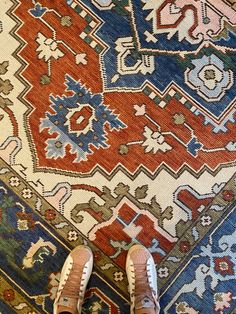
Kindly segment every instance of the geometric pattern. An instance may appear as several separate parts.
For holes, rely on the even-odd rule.
[[[97,148],[108,148],[105,130],[105,125],[109,124],[111,129],[119,130],[120,128],[124,128],[125,126],[112,111],[106,108],[102,103],[102,96],[98,94],[96,95],[91,95],[86,89],[82,87],[80,83],[75,82],[71,77],[67,77],[67,90],[72,92],[75,94],[70,97],[63,97],[51,98],[53,105],[50,107],[57,113],[53,114],[47,114],[47,118],[43,119],[40,126],[42,131],[43,130],[48,128],[50,134],[57,133],[58,137],[47,140],[47,152],[46,157],[51,158],[65,157],[65,147],[69,144],[71,147],[71,154],[76,153],[76,158],[73,162],[79,162],[82,160],[87,160],[87,155],[92,153],[90,146]]]
[[[56,171],[72,172],[81,177],[89,176],[97,171],[110,177],[120,169],[135,177],[140,169],[155,176],[163,166],[175,173],[187,168],[197,173],[204,167],[215,172],[222,163],[233,163],[235,149],[234,113],[234,73],[230,66],[234,61],[233,47],[229,56],[222,53],[222,47],[217,45],[219,50],[201,47],[196,58],[196,51],[192,53],[182,52],[185,61],[180,64],[179,55],[168,53],[160,57],[156,56],[144,55],[142,61],[137,61],[137,66],[128,66],[134,57],[128,53],[134,50],[132,37],[121,37],[121,31],[128,29],[122,24],[122,30],[114,27],[111,34],[103,39],[99,31],[106,35],[106,23],[96,31],[100,23],[97,19],[97,10],[101,16],[111,14],[109,9],[100,10],[95,8],[95,12],[83,9],[83,4],[69,3],[76,12],[75,18],[87,25],[79,37],[80,42],[86,44],[84,50],[91,49],[91,56],[83,52],[78,53],[75,43],[67,43],[67,28],[74,28],[71,17],[66,15],[60,17],[62,23],[57,27],[49,24],[46,17],[57,14],[39,2],[18,9],[25,17],[26,23],[20,29],[26,42],[28,34],[24,32],[27,21],[36,23],[40,27],[31,32],[35,39],[35,46],[26,46],[20,53],[23,59],[29,54],[35,55],[39,66],[47,67],[41,72],[37,87],[29,80],[35,70],[29,66],[26,71],[29,76],[28,82],[34,85],[26,95],[31,108],[26,117],[29,140],[33,151],[35,168]],[[93,106],[99,106],[95,114],[91,106],[87,106],[88,99],[82,96],[81,105],[77,103],[80,96],[75,99],[70,95],[77,88],[85,91],[88,87],[82,87],[87,81],[86,73],[94,73],[96,85],[90,88],[100,91],[90,94],[94,101]],[[66,57],[74,60],[77,67],[87,67],[84,77],[82,72],[78,80],[70,67],[63,61]],[[61,77],[60,90],[51,90],[53,76]],[[102,48],[103,43],[112,36],[117,46],[109,45],[110,49]],[[107,108],[115,115],[103,118],[102,108]],[[60,109],[62,105],[71,101],[69,113]],[[109,75],[112,87],[122,81],[122,86],[109,89],[107,82]],[[137,130],[134,134],[127,129],[135,122]],[[136,164],[132,162],[137,154],[144,157]],[[53,114],[56,124],[52,121],[52,115],[47,112],[55,109],[58,114]],[[127,15],[117,13],[117,16],[130,22]],[[160,64],[165,65],[165,70],[154,64],[161,58]],[[166,73],[165,80],[159,79],[158,73]],[[125,92],[119,93],[114,97],[112,91],[118,91],[123,88]],[[182,160],[174,158],[176,153],[184,156]],[[52,94],[61,95],[66,92],[67,96],[55,98]],[[163,85],[160,89],[157,82],[152,81],[152,77]],[[63,85],[65,75],[67,83],[67,90]],[[103,83],[99,77],[100,69],[103,76]],[[109,92],[101,94],[103,84],[103,90],[109,90]],[[172,66],[169,73],[167,67],[169,63]],[[81,87],[73,85],[80,81]],[[133,98],[134,89],[139,89]],[[40,127],[35,128],[35,119]],[[182,46],[189,37],[181,41]],[[133,52],[138,59],[139,52]],[[116,66],[114,73],[110,66]],[[170,77],[173,83],[165,81]],[[88,57],[97,62],[89,62]],[[108,21],[109,17],[104,16],[104,20]],[[128,86],[132,83],[140,86]],[[39,101],[38,92],[42,95]],[[168,58],[176,59],[168,62]],[[104,97],[104,105],[100,103]],[[215,156],[209,159],[208,155]],[[51,34],[46,37],[46,32]],[[171,36],[170,41],[175,40]],[[180,76],[183,82],[179,82]]]
[[[2,49],[0,53],[0,305],[2,312],[23,314],[50,313],[58,286],[61,268],[68,253],[79,244],[89,244],[94,254],[94,267],[85,298],[83,313],[129,313],[129,295],[125,270],[125,262],[128,249],[135,243],[143,244],[153,255],[157,268],[161,313],[192,314],[208,313],[235,314],[236,310],[235,275],[236,271],[235,241],[236,175],[235,159],[236,153],[235,109],[236,99],[236,4],[230,0],[164,0],[160,1],[112,0],[33,0],[29,1],[12,0],[0,2],[0,37]]]

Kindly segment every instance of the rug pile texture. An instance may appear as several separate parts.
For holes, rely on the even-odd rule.
[[[236,0],[10,0],[0,0],[0,314],[38,314],[51,313],[63,263],[70,250],[80,244],[88,244],[94,252],[95,265],[84,303],[83,313],[104,314],[129,314],[129,295],[125,270],[126,251],[135,243],[140,243],[149,249],[156,261],[162,314],[236,314],[236,306],[236,119]]]

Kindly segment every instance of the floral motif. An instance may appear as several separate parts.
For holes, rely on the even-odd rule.
[[[220,292],[222,293],[217,293],[214,295],[215,311],[223,311],[225,309],[230,307],[231,305],[230,303],[232,299],[232,293],[230,292],[224,293],[226,292]]]
[[[17,225],[18,230],[22,230],[20,231],[27,230],[35,227],[35,222],[31,213],[28,214],[24,212],[18,212],[17,215],[18,218]]]
[[[42,65],[42,74],[37,74],[35,78],[32,75],[34,66],[22,67],[22,75],[25,74],[25,79],[22,77],[22,84],[26,82],[25,94],[28,91],[27,86],[32,86],[32,90],[29,90],[29,96],[25,95],[30,109],[30,101],[38,98],[34,97],[33,90],[35,88],[36,91],[42,90],[45,92],[45,98],[42,100],[42,105],[36,101],[37,108],[33,108],[35,104],[32,102],[32,110],[28,110],[28,113],[24,114],[24,119],[29,130],[27,130],[27,140],[32,142],[32,148],[35,148],[35,155],[38,152],[40,156],[37,163],[37,156],[34,161],[35,168],[38,166],[40,168],[37,176],[34,177],[43,178],[44,181],[43,172],[53,172],[53,164],[57,165],[58,175],[54,174],[57,182],[46,183],[46,188],[53,190],[54,199],[61,202],[62,206],[67,201],[66,189],[59,187],[58,180],[68,182],[68,196],[71,189],[73,189],[74,198],[65,204],[76,206],[76,193],[80,192],[75,190],[80,188],[86,190],[86,200],[83,200],[83,192],[82,192],[82,205],[79,198],[77,207],[74,209],[82,214],[83,210],[87,211],[87,216],[84,215],[83,225],[86,226],[87,217],[90,215],[90,221],[93,227],[86,236],[97,242],[95,246],[101,244],[100,241],[107,229],[99,230],[101,221],[105,221],[103,225],[106,227],[112,223],[110,230],[115,230],[117,234],[121,230],[123,232],[125,225],[131,224],[132,221],[134,232],[140,232],[138,223],[140,222],[147,235],[142,236],[142,231],[137,239],[145,242],[149,248],[155,253],[155,257],[163,261],[161,263],[171,268],[163,267],[158,270],[159,277],[164,278],[169,275],[169,272],[175,272],[181,268],[178,265],[182,266],[181,273],[176,276],[174,284],[167,281],[169,291],[167,291],[171,295],[173,302],[172,310],[176,303],[185,299],[195,304],[195,300],[198,304],[205,301],[204,288],[204,281],[207,289],[210,287],[210,259],[200,257],[199,246],[209,244],[214,249],[214,254],[217,251],[216,242],[219,238],[218,233],[215,239],[213,236],[211,243],[206,239],[205,233],[208,231],[198,227],[198,224],[192,224],[191,212],[196,212],[195,216],[199,215],[197,209],[200,203],[205,205],[214,193],[203,195],[204,188],[199,188],[197,180],[201,181],[204,176],[212,178],[208,185],[208,192],[210,191],[209,185],[218,180],[219,167],[214,165],[208,165],[202,157],[202,164],[196,160],[196,168],[190,164],[195,159],[185,154],[184,147],[188,144],[189,151],[195,152],[202,147],[196,139],[186,144],[187,140],[192,131],[192,134],[196,131],[198,138],[203,140],[205,146],[205,152],[200,155],[210,155],[206,153],[208,147],[207,135],[204,137],[199,136],[201,132],[198,134],[198,130],[203,130],[203,121],[202,112],[195,112],[194,98],[192,95],[185,95],[186,99],[181,94],[184,94],[183,67],[177,72],[180,61],[184,67],[189,60],[194,55],[196,58],[198,52],[200,55],[202,53],[199,49],[196,54],[189,54],[189,50],[182,54],[178,53],[168,57],[166,60],[164,51],[162,54],[155,54],[156,71],[154,75],[154,80],[151,82],[151,75],[147,72],[147,76],[140,71],[137,76],[122,75],[117,71],[118,75],[117,81],[123,88],[117,89],[115,83],[113,90],[106,81],[110,82],[110,77],[105,73],[105,70],[101,68],[103,62],[109,65],[112,63],[116,64],[117,53],[112,56],[112,49],[114,49],[116,39],[114,26],[110,36],[106,36],[106,29],[102,28],[107,23],[113,22],[101,17],[115,17],[118,26],[119,16],[122,16],[124,24],[126,21],[129,27],[129,17],[132,15],[132,5],[127,6],[127,1],[112,1],[113,8],[111,12],[100,12],[96,9],[95,12],[92,6],[88,9],[85,4],[69,0],[66,2],[76,9],[79,14],[76,14],[71,11],[73,9],[62,7],[57,16],[53,10],[56,11],[56,6],[50,3],[50,12],[45,14],[45,21],[39,19],[36,21],[34,20],[35,28],[45,30],[46,37],[42,38],[42,43],[38,42],[38,49],[39,58],[48,62],[48,66],[42,60],[38,63]],[[82,44],[79,50],[84,49],[88,54],[86,58],[84,53],[74,55],[75,63],[86,64],[86,59],[88,60],[88,73],[86,74],[86,68],[80,66],[77,67],[71,56],[69,57],[66,51],[68,58],[64,57],[74,64],[74,70],[69,63],[68,66],[60,68],[63,63],[61,59],[67,48],[61,47],[61,42],[69,38],[69,30],[61,27],[60,24],[67,27],[70,25],[70,19],[61,16],[59,13],[68,14],[64,12],[73,13],[74,21],[73,29],[76,29],[77,20],[80,21],[79,32],[77,35],[81,37],[79,40],[81,41],[84,35],[84,40],[87,44]],[[61,250],[64,250],[63,243],[60,243],[60,239],[62,240],[62,234],[66,233],[63,237],[68,237],[69,241],[80,242],[80,233],[76,228],[68,228],[68,223],[58,218],[58,227],[53,229],[51,227],[49,236],[44,239],[48,241],[53,238],[53,242]],[[78,73],[76,78],[81,78],[82,83],[86,84],[86,78],[98,78],[98,81],[90,85],[92,92],[102,91],[100,94],[91,95],[91,92],[84,91],[84,97],[80,95],[83,85],[80,86],[79,91],[73,86],[73,83],[68,79],[68,88],[62,96],[62,81],[61,74],[69,71],[69,73]],[[135,168],[131,171],[128,166],[133,161],[128,159],[129,156],[119,156],[118,162],[116,162],[117,148],[120,143],[137,140],[142,147],[135,147],[134,153],[130,152],[131,158],[137,156],[137,161],[135,159],[133,164],[137,163],[138,173]],[[220,72],[218,69],[209,67],[202,72],[203,84],[207,89],[216,89],[221,82]],[[96,112],[92,117],[92,123],[86,124],[86,128],[74,131],[83,122],[78,123],[78,121],[86,121],[86,116],[78,120],[80,116],[76,116],[75,113],[79,113],[82,98],[82,104],[85,105],[87,113],[89,106],[97,106],[98,111],[104,109],[101,115]],[[139,56],[151,55],[152,53],[141,52],[136,32],[132,29],[131,40],[135,42],[135,49],[126,59],[123,56],[121,60],[125,60],[125,66],[132,64],[135,54],[138,56],[137,61],[142,60]],[[181,241],[188,233],[191,244],[193,239],[196,241],[193,253],[196,253],[196,261],[194,256],[186,256],[186,265],[190,266],[191,274],[189,274],[189,266],[185,272],[184,265],[179,257],[178,246],[180,244],[180,249],[182,252],[188,252],[191,248],[188,241]],[[152,183],[158,183],[159,178],[169,178],[169,182],[174,185],[175,191],[161,189],[166,197],[160,197],[160,205],[158,204],[158,185]],[[37,209],[43,214],[48,221],[55,220],[57,212],[51,209],[44,210],[45,203],[38,193],[37,202]],[[167,82],[168,78],[162,80],[166,73],[162,71],[161,63],[164,64],[168,61],[173,74],[170,78],[175,89],[178,90],[175,96],[168,95],[171,85]],[[129,187],[133,195],[127,192],[123,195],[113,188],[118,179],[121,183],[124,177],[129,178]],[[114,248],[122,252],[129,246],[131,239],[133,242],[135,239],[129,236],[128,232],[123,237],[121,233],[121,240],[118,235],[117,241],[120,241]],[[47,255],[47,261],[38,267],[29,271],[24,269],[24,272],[35,274],[34,270],[41,269],[44,270],[44,265],[53,265],[50,262],[52,260],[56,265],[55,269],[59,269],[62,258],[61,259],[54,256],[52,259]],[[195,265],[197,269],[198,264],[208,261],[200,276],[196,277],[197,281],[203,278],[203,282],[194,290],[194,288],[191,290],[195,283],[194,272]],[[171,169],[167,162],[163,163],[159,155],[164,155],[163,153],[172,149],[168,143],[173,143],[173,153],[167,153],[165,156],[170,154],[171,160],[176,166]],[[147,183],[148,193],[143,192],[145,198],[139,197],[140,192],[134,192],[141,177],[145,182],[143,184]],[[77,159],[71,168],[71,172],[69,167],[66,176],[62,176],[63,161],[65,165],[71,161],[71,164],[76,154]],[[26,230],[29,226],[27,218],[23,216],[19,219],[19,227],[21,230]],[[37,123],[45,111],[45,121],[42,121],[42,135],[40,139],[34,130],[38,130],[39,125]],[[45,11],[41,5],[35,5],[34,15],[41,18]],[[22,36],[22,42],[28,43],[25,35],[29,26],[25,20],[26,27],[24,31],[23,25],[18,35]],[[120,145],[120,154],[126,155],[129,149],[132,150],[128,144]],[[131,112],[132,104],[139,101],[145,101],[147,103],[147,109],[144,104],[135,107],[136,113]],[[58,71],[50,77],[51,73],[50,61],[54,64],[54,59],[60,59],[55,63]],[[189,120],[189,130],[186,127],[176,127],[175,125],[185,124],[185,115],[175,112],[179,110],[186,114],[186,120]],[[127,126],[121,124],[118,127],[115,127],[117,121],[125,121],[128,124],[127,132],[117,132]],[[119,282],[122,280],[124,275],[121,271],[114,272],[114,279]],[[211,225],[211,218],[205,216],[204,220],[200,214],[202,225]],[[24,54],[29,56],[29,49],[22,49],[19,51],[22,61],[24,63]],[[103,263],[106,260],[104,254],[101,257],[100,266],[104,265],[109,272],[113,272],[112,268],[108,269],[109,265]],[[119,296],[107,301],[106,307],[109,307],[113,301],[116,303],[117,300],[117,308],[119,307]],[[186,41],[184,37],[178,36],[178,33],[171,32],[178,46],[178,40]],[[57,287],[58,279],[57,275],[54,276],[53,291],[50,291],[52,297]],[[49,109],[48,98],[49,93],[55,92],[61,94],[51,98],[51,105]],[[217,264],[218,272],[222,272],[228,268],[221,262]],[[191,193],[187,181],[193,178],[194,193]],[[155,33],[144,34],[148,40],[155,41]],[[105,37],[108,37],[112,42],[110,46],[100,38],[104,33]],[[148,161],[146,164],[140,164],[138,159],[138,151],[142,157]],[[113,119],[105,119],[102,114],[108,114],[108,110],[110,108],[110,115],[114,112]],[[155,5],[158,1],[131,1],[135,3],[141,2],[143,6],[152,2]],[[104,248],[105,245],[108,253],[111,245],[109,242],[112,239],[108,237],[108,242],[101,245]],[[176,215],[172,217],[172,212],[165,211],[165,206],[173,206],[173,211]],[[148,153],[161,153],[154,157],[152,161],[151,154],[148,156],[143,154],[144,149]],[[115,167],[105,157],[109,155],[113,157],[114,154]],[[99,294],[93,294],[91,300],[99,300],[103,291]],[[146,110],[150,111],[150,121],[143,121],[143,116],[147,117]],[[121,217],[120,207],[126,201],[123,218]],[[126,76],[130,82],[136,82],[141,85],[126,85]],[[95,123],[100,121],[97,130],[102,132],[98,134],[94,132]],[[89,164],[95,160],[96,164],[91,172],[89,170]],[[222,289],[228,284],[219,283],[219,287],[216,285],[214,289]],[[114,262],[122,263],[123,257],[114,257]],[[188,312],[188,304],[182,304],[182,311]],[[36,80],[41,77],[41,84],[47,84],[51,82],[50,86],[41,86]],[[184,166],[179,167],[177,162],[182,157]],[[133,211],[138,219],[130,219],[131,214],[128,213]],[[151,127],[146,129],[143,135],[140,135],[145,124]],[[170,134],[177,136],[175,138],[181,140],[177,142],[174,139],[170,140]],[[229,236],[230,228],[224,228],[223,232]],[[115,137],[109,138],[109,132],[114,130]],[[74,210],[72,214],[78,218],[77,223],[83,216],[78,216]],[[212,296],[213,288],[206,292],[207,296]],[[103,98],[110,104],[110,107],[103,105]],[[23,171],[25,176],[32,172],[30,169]],[[20,235],[27,234],[29,235],[34,232],[18,232]],[[185,287],[183,288],[183,295],[177,295],[186,282]],[[74,176],[72,172],[74,167],[79,174]],[[47,286],[39,293],[48,293]],[[33,112],[37,113],[41,107],[40,115],[32,116]],[[154,92],[148,95],[148,85]],[[170,195],[174,197],[169,204],[167,200]],[[174,116],[174,130],[170,130],[170,126],[173,127],[172,117]],[[116,215],[116,225],[113,223],[112,216]],[[219,163],[223,164],[223,156],[222,160],[219,152]],[[56,40],[55,32],[58,30],[58,38],[62,40]],[[41,76],[48,67],[48,73],[45,76]],[[60,157],[69,157],[62,161],[60,166]],[[154,160],[160,160],[160,163],[156,167]],[[81,161],[81,170],[75,163]],[[202,296],[194,297],[199,290]],[[137,132],[132,133],[132,127],[139,132],[137,137]],[[45,159],[58,158],[56,162]],[[180,194],[184,184],[185,194]],[[105,59],[105,54],[110,53],[109,59]],[[221,216],[215,209],[214,216]],[[29,127],[27,122],[33,121],[32,126]],[[182,141],[182,149],[178,150],[178,147]],[[97,149],[95,156],[92,156],[93,150]],[[33,235],[32,241],[36,239],[37,233]],[[21,12],[18,7],[13,13]],[[29,12],[24,13],[22,8],[22,18]],[[33,26],[32,16],[28,17]],[[20,174],[20,170],[25,170],[19,165],[18,168]],[[85,24],[89,24],[82,34]],[[109,69],[108,71],[111,75],[116,75]],[[31,63],[28,57],[25,64]],[[84,7],[86,10],[79,11],[79,8]],[[106,164],[110,166],[110,170],[105,168]],[[99,159],[99,152],[102,152],[102,157]],[[34,212],[34,218],[40,213]],[[70,38],[69,43],[73,43],[73,38]],[[99,160],[104,160],[104,167]],[[181,233],[188,227],[188,232]],[[99,48],[102,42],[101,49],[104,50],[99,52]],[[42,298],[39,297],[38,301],[41,304]],[[158,129],[158,124],[160,120],[161,127]],[[132,139],[128,138],[128,135],[133,135]],[[99,182],[95,182],[97,178],[101,178]],[[42,253],[41,249],[38,256],[41,257]],[[49,299],[45,307],[49,307]],[[222,249],[219,250],[219,256],[223,251]],[[164,99],[160,104],[158,99]],[[110,144],[112,147],[111,151],[108,149]],[[178,310],[181,312],[181,306],[179,305]],[[222,217],[226,217],[222,210]],[[9,210],[9,214],[13,215],[12,211]],[[44,154],[44,149],[49,154]],[[42,155],[44,160],[39,160]],[[214,211],[214,209],[209,209],[209,212]],[[197,4],[203,1],[195,1]],[[145,18],[149,13],[145,12]],[[207,126],[211,133],[211,127]],[[23,139],[24,147],[26,139]],[[50,150],[50,144],[54,147]],[[41,236],[43,234],[41,230],[39,234]],[[118,107],[119,104],[125,108]],[[222,142],[224,142],[224,137],[222,136]],[[28,11],[30,4],[27,4]],[[42,25],[35,25],[44,22]],[[161,35],[158,41],[161,42]],[[166,48],[163,42],[163,49]],[[9,172],[5,175],[8,178]],[[155,234],[152,229],[155,227]],[[228,247],[225,242],[222,244]],[[49,35],[51,31],[54,35]],[[167,37],[166,33],[162,37]],[[28,37],[32,39],[32,34]],[[175,78],[179,78],[177,83]],[[24,98],[24,93],[22,92],[22,97]],[[174,1],[168,1],[169,4]],[[228,22],[222,21],[222,24]],[[116,27],[121,30],[122,27]],[[29,74],[26,69],[29,68]],[[193,105],[190,112],[190,106]],[[53,141],[47,141],[48,138]],[[86,177],[86,180],[80,179]],[[87,183],[83,185],[78,183]],[[103,189],[103,183],[106,185]],[[75,224],[75,221],[72,221],[72,224]],[[63,254],[57,254],[62,257]],[[93,17],[94,21],[90,22]],[[92,25],[96,25],[94,29]],[[184,32],[186,28],[182,28]],[[48,191],[47,195],[51,195]],[[131,208],[128,210],[129,204]],[[127,243],[123,240],[127,239]],[[82,22],[82,17],[85,20]],[[24,21],[19,19],[24,24]],[[56,29],[53,31],[53,26]],[[68,111],[73,114],[68,114]],[[179,153],[183,152],[182,156]],[[74,243],[69,243],[74,246]],[[44,280],[47,285],[47,280]],[[169,312],[165,309],[163,311]],[[161,81],[159,86],[158,82]],[[10,222],[12,219],[7,220]],[[123,14],[126,11],[126,15]],[[187,19],[188,12],[186,14]]]
[[[180,251],[183,252],[188,252],[190,250],[191,246],[189,242],[190,241],[181,241],[179,247],[180,247]]]
[[[43,85],[47,85],[50,84],[51,81],[50,76],[46,75],[48,74],[43,74],[40,79],[40,83]]]
[[[231,190],[224,190],[222,193],[223,199],[226,201],[231,201],[233,200],[235,196],[233,191]]]
[[[135,116],[142,116],[146,114],[146,105],[144,104],[140,105],[134,105],[134,108],[136,112],[135,111]]]
[[[15,205],[15,201],[13,197],[11,196],[6,195],[2,196],[1,194],[0,201],[0,205],[1,209],[5,210],[6,209],[11,207]]]
[[[229,256],[225,256],[223,257],[218,257],[214,258],[214,262],[215,266],[214,268],[216,272],[221,274],[221,275],[225,277],[225,276],[230,275],[234,275],[234,265]]]
[[[2,61],[4,62],[0,63],[0,75],[2,75],[6,74],[8,66],[9,66],[9,62],[7,61]]]
[[[77,232],[74,230],[70,230],[68,233],[68,240],[72,242],[72,241],[76,241],[77,240],[79,236]]]
[[[53,209],[47,209],[44,214],[45,218],[49,221],[51,221],[55,219],[57,215],[56,211]]]
[[[8,98],[3,98],[1,95],[0,97],[0,108],[4,108],[3,109],[7,107],[8,106],[9,106],[13,105],[12,101]]]
[[[67,26],[68,27],[72,25],[71,17],[69,16],[63,16],[61,19],[61,25],[63,26]]]
[[[208,215],[203,215],[201,218],[201,222],[202,226],[205,226],[203,227],[208,226],[212,223],[212,218]]]
[[[198,314],[199,312],[195,310],[194,309],[189,307],[189,305],[185,302],[179,302],[181,303],[177,303],[176,306],[176,313],[179,314]]]
[[[220,38],[226,25],[222,21],[223,16],[231,25],[236,25],[235,13],[235,9],[233,9],[233,5],[234,1],[228,1],[229,5],[223,5],[219,2],[214,0],[209,0],[209,4],[207,7],[207,11],[198,1],[184,0],[176,0],[174,1],[145,1],[143,9],[148,11],[148,16],[144,15],[146,17],[145,21],[138,21],[142,26],[147,20],[150,24],[152,21],[152,27],[154,34],[167,34],[168,41],[172,39],[172,37],[180,42],[187,42],[193,45],[198,44],[205,40],[211,40],[215,41],[216,34],[220,34]],[[176,49],[174,44],[173,45],[173,50]],[[157,41],[153,41],[154,45]],[[232,9],[230,5],[232,2]]]
[[[9,184],[13,187],[18,187],[20,183],[20,181],[18,177],[14,176],[12,176],[9,181]]]
[[[151,152],[155,154],[156,153],[159,151],[166,152],[172,149],[172,148],[169,144],[165,142],[165,138],[164,137],[161,133],[157,131],[155,132],[148,127],[146,126],[145,125],[143,134],[145,138],[145,140],[142,144],[143,147],[145,147],[145,152],[147,153]]]
[[[80,53],[76,55],[75,58],[76,64],[80,64],[80,63],[84,65],[88,64],[87,63],[87,58],[86,60],[87,55],[84,53]]]
[[[116,281],[122,281],[124,279],[124,275],[123,272],[119,271],[120,272],[116,272],[113,274],[115,282]]]
[[[46,63],[50,58],[58,59],[64,56],[64,53],[58,48],[58,44],[57,41],[51,38],[46,38],[42,33],[38,33],[38,36],[36,40],[39,45],[39,46],[36,50],[38,53],[39,51],[38,58],[40,59],[44,59]]]
[[[18,230],[22,231],[30,229],[28,227],[28,221],[26,220],[19,219],[17,223],[17,226]]]
[[[191,71],[189,68],[185,73],[186,82],[189,86],[191,88],[197,91],[197,93],[207,101],[216,101],[221,99],[224,95],[226,90],[230,88],[233,84],[233,72],[230,70],[226,70],[225,67],[224,62],[220,59],[214,54],[212,54],[209,56],[204,55],[203,58],[191,60],[194,67]]]
[[[25,199],[29,199],[32,198],[33,194],[32,191],[28,188],[27,188],[22,191],[22,195]]]
[[[93,154],[93,150],[102,148],[104,149],[109,147],[108,140],[108,133],[105,127],[105,124],[111,130],[117,130],[117,131],[126,127],[115,113],[103,104],[103,99],[102,94],[91,94],[80,82],[76,81],[67,74],[66,79],[67,91],[70,91],[74,93],[73,97],[70,96],[56,97],[51,96],[52,106],[54,113],[47,113],[47,117],[41,120],[41,130],[48,129],[50,134],[57,134],[57,137],[47,139],[46,157],[55,159],[66,156],[66,148],[70,147],[70,153],[76,154],[75,162],[87,160],[87,156]]]
[[[128,154],[129,149],[128,145],[125,144],[121,144],[119,148],[119,152],[121,155],[125,155]]]
[[[186,119],[184,114],[180,113],[176,113],[173,117],[173,120],[176,125],[180,125],[184,124]]]
[[[3,292],[3,296],[4,300],[8,302],[12,302],[15,298],[15,294],[14,290],[10,289],[5,289]]]
[[[36,3],[34,8],[29,10],[29,11],[35,18],[39,18],[42,17],[47,10],[47,8],[45,7],[41,7],[43,6],[39,3]]]
[[[4,93],[2,94],[7,95],[12,91],[13,88],[13,85],[11,84],[9,79],[5,80],[2,80],[0,77],[0,93]]]
[[[165,278],[168,277],[169,273],[169,269],[166,267],[161,267],[163,268],[159,268],[157,272],[158,272],[158,276],[161,278]]]

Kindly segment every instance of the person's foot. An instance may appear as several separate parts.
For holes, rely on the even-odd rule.
[[[58,314],[67,313],[74,314],[81,313],[81,309],[86,288],[89,279],[92,272],[93,262],[93,256],[92,252],[89,247],[81,245],[75,248],[68,256],[65,262],[61,272],[61,276],[59,285],[56,297],[54,303],[54,314]]]
[[[160,309],[158,300],[157,281],[157,275],[154,261],[152,256],[146,248],[141,245],[133,245],[128,252],[126,263],[126,269],[129,286],[131,302],[130,314],[158,314]]]

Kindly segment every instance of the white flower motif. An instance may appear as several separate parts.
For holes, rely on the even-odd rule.
[[[201,217],[201,222],[202,226],[205,226],[203,227],[211,225],[212,221],[212,219],[209,215],[205,215]]]
[[[76,241],[77,240],[79,235],[78,234],[75,230],[71,230],[69,231],[67,236],[69,241]]]
[[[144,132],[143,134],[145,138],[145,140],[142,144],[143,147],[145,147],[145,151],[146,153],[153,152],[153,154],[157,153],[159,150],[163,152],[166,152],[172,149],[172,147],[168,144],[165,142],[165,138],[164,137],[160,132],[156,131],[157,132],[152,131],[149,127],[145,126],[144,128]]]
[[[158,276],[161,278],[165,278],[168,277],[169,273],[169,269],[166,267],[161,267],[163,268],[159,268],[157,272],[158,272]]]
[[[28,225],[28,221],[26,220],[18,220],[17,225],[18,230],[23,231],[28,230],[29,229]]]
[[[84,53],[79,53],[81,54],[77,54],[75,58],[76,60],[76,64],[80,64],[80,63],[84,65],[88,64],[87,63],[86,56],[88,56]]]
[[[20,183],[20,181],[18,177],[14,176],[10,178],[9,182],[12,187],[18,187]]]
[[[122,281],[124,279],[124,275],[123,272],[119,271],[120,272],[116,272],[113,274],[115,282],[116,281]]]
[[[22,192],[22,196],[26,199],[30,199],[33,195],[32,191],[28,188],[26,190],[25,188]]]
[[[58,44],[57,41],[51,38],[46,38],[42,33],[38,33],[38,38],[37,36],[36,40],[39,45],[39,46],[36,50],[38,53],[39,51],[38,58],[40,59],[44,59],[46,63],[50,58],[58,59],[64,56],[64,53],[58,48]]]
[[[141,116],[145,115],[146,111],[146,105],[144,104],[140,105],[140,106],[138,105],[134,105],[134,108],[136,112],[135,111],[135,116]]]

